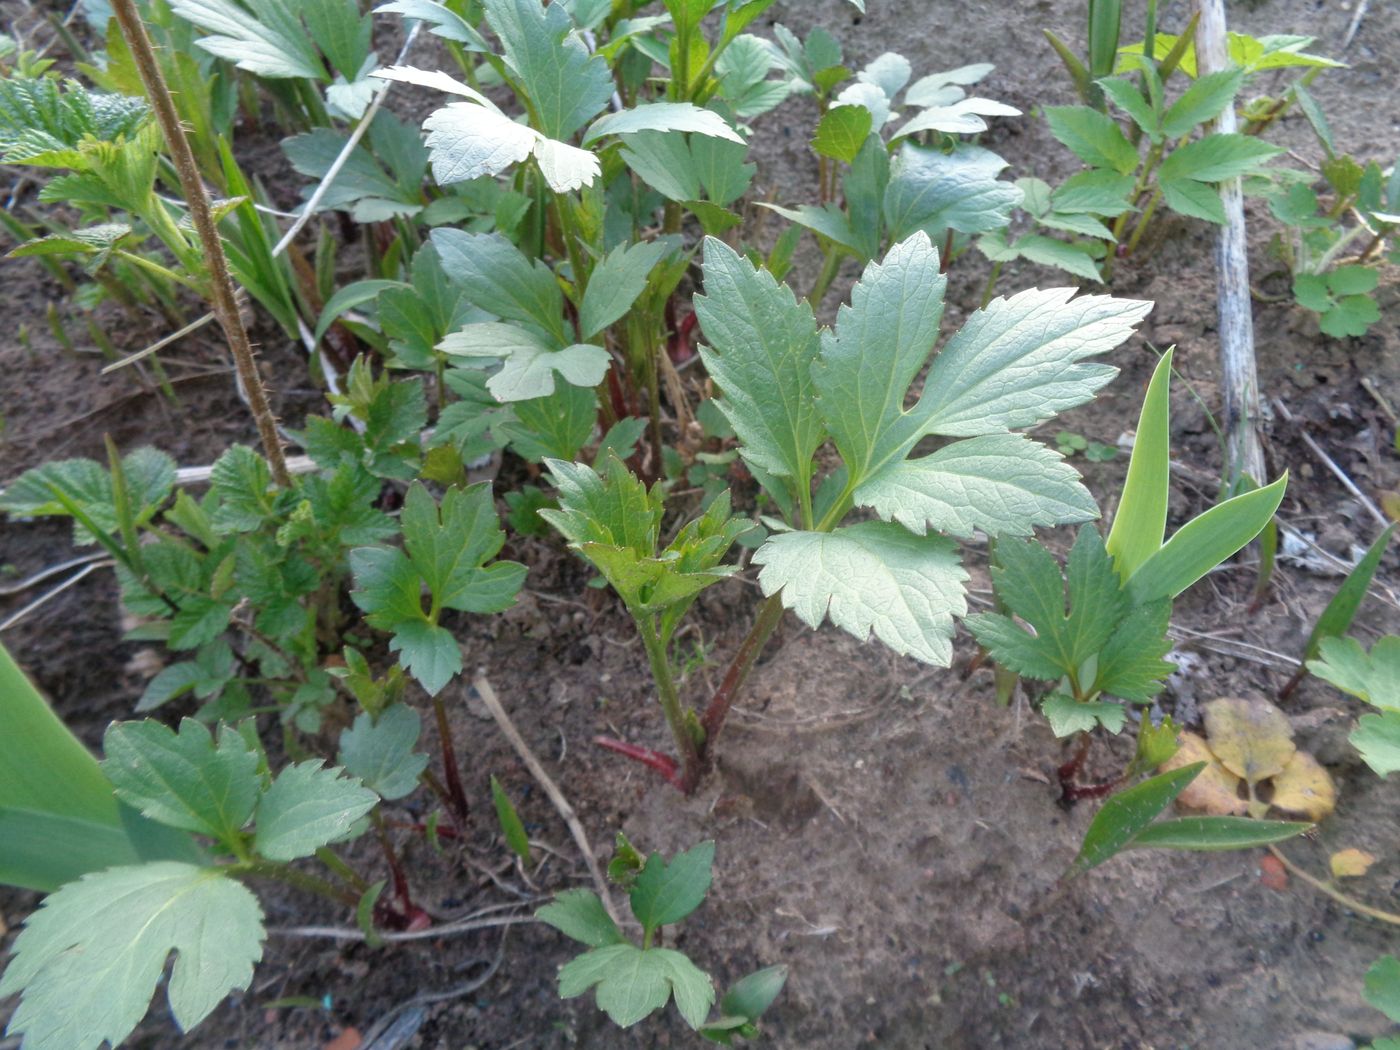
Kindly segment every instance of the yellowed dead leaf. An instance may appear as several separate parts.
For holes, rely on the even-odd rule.
[[[1296,752],[1290,723],[1281,710],[1267,701],[1236,698],[1223,698],[1204,704],[1204,718],[1210,749],[1225,768],[1252,786],[1265,779],[1280,774]]]
[[[1376,857],[1371,853],[1355,848],[1349,848],[1334,853],[1330,858],[1330,868],[1332,876],[1336,878],[1358,877],[1364,875],[1372,864],[1376,862]]]
[[[1178,751],[1160,767],[1162,771],[1169,771],[1199,762],[1207,762],[1206,767],[1177,798],[1178,804],[1185,808],[1217,815],[1243,815],[1246,811],[1246,802],[1238,796],[1240,780],[1222,767],[1212,754],[1205,740],[1192,732],[1183,732],[1178,735]]]
[[[1336,803],[1336,788],[1328,772],[1307,752],[1297,751],[1279,775],[1272,779],[1273,793],[1271,801],[1272,806],[1285,812],[1303,815],[1314,822],[1320,820],[1332,812]]]

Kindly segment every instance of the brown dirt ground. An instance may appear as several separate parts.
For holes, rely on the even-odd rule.
[[[507,616],[458,624],[469,666],[484,666],[522,732],[572,800],[601,853],[619,829],[643,846],[669,852],[712,837],[719,847],[714,894],[679,933],[679,943],[724,984],[761,964],[788,963],[792,978],[764,1025],[773,1048],[1075,1048],[1273,1050],[1315,1031],[1366,1039],[1384,1031],[1384,1019],[1360,999],[1362,974],[1396,939],[1295,882],[1283,893],[1260,884],[1257,853],[1193,856],[1127,854],[1058,893],[1054,887],[1093,813],[1093,803],[1062,809],[1050,782],[1064,751],[1035,714],[995,706],[988,671],[933,670],[827,628],[814,634],[790,619],[759,667],[725,735],[720,770],[688,802],[587,743],[599,731],[662,747],[665,738],[641,651],[612,599],[582,586],[588,574],[551,545],[526,539],[511,552],[532,566],[526,597]],[[104,432],[126,447],[155,442],[185,464],[208,463],[229,441],[254,435],[225,373],[217,345],[206,335],[178,349],[181,403],[169,406],[129,375],[99,377],[101,360],[75,320],[76,355],[67,355],[46,326],[47,304],[77,317],[38,265],[8,262],[0,292],[14,335],[3,342],[1,479],[54,455],[100,455]],[[396,1004],[476,978],[502,951],[500,930],[382,948],[273,936],[253,986],[181,1042],[160,1005],[128,1045],[319,1049],[347,1024],[366,1030]],[[839,32],[853,66],[891,48],[904,51],[919,74],[984,59],[998,64],[986,92],[1024,108],[1070,98],[1040,27],[1079,39],[1080,0],[897,4],[874,0],[863,20],[842,0],[778,2],[773,17],[801,32],[818,21]],[[1359,381],[1368,375],[1392,404],[1400,404],[1400,337],[1393,284],[1386,319],[1364,339],[1332,342],[1286,302],[1255,307],[1262,388],[1283,399],[1362,488],[1373,493],[1400,484],[1388,423]],[[1246,616],[1254,575],[1248,565],[1226,567],[1180,600],[1174,620],[1194,661],[1167,689],[1160,706],[1183,717],[1214,695],[1272,696],[1338,579],[1286,562],[1263,609]],[[426,1006],[412,1049],[695,1046],[672,1013],[618,1034],[585,1001],[559,1002],[553,974],[570,949],[553,931],[528,925],[510,928],[497,973],[469,994]],[[513,901],[536,892],[495,843],[486,777],[494,771],[517,800],[533,836],[558,848],[528,880],[542,892],[587,881],[563,826],[462,684],[449,695],[456,747],[481,818],[465,848],[436,854],[419,840],[405,854],[420,902],[442,917]],[[1139,338],[1115,356],[1124,373],[1100,399],[1056,425],[1110,444],[1131,427],[1153,359],[1145,344],[1180,346],[1178,363],[1207,405],[1217,405],[1211,230],[1169,223],[1149,256],[1122,268],[1112,291],[1158,302]],[[93,574],[3,636],[89,744],[142,688],[140,647],[122,642],[113,580]],[[1332,769],[1342,796],[1337,814],[1289,852],[1318,871],[1331,850],[1356,845],[1382,858],[1357,891],[1384,907],[1400,886],[1395,789],[1361,767],[1344,739],[1359,706],[1311,679],[1287,703],[1301,742]],[[1395,50],[1400,6],[1373,1],[1341,69],[1316,84],[1342,147],[1389,163],[1400,148]],[[1270,469],[1293,474],[1282,518],[1343,558],[1374,535],[1376,527],[1287,425],[1269,427]],[[1174,444],[1183,465],[1171,510],[1178,524],[1213,500],[1219,449],[1200,406],[1180,384],[1174,395]],[[1231,4],[1232,24],[1247,31],[1315,33],[1322,53],[1336,53],[1354,12],[1350,5],[1313,0]],[[761,180],[783,198],[802,199],[816,172],[803,144],[810,114],[797,102],[765,119]],[[701,698],[746,628],[756,591],[747,580],[707,593],[697,612],[695,640],[714,647],[715,661],[696,671],[686,691]],[[1066,174],[1071,160],[1030,117],[1001,121],[988,138],[1019,173]],[[18,578],[71,555],[64,527],[8,523],[0,533],[0,564]],[[263,359],[285,419],[294,424],[318,400],[297,350],[266,328]],[[271,926],[347,922],[349,917],[270,887],[263,897]],[[1393,553],[1356,629],[1365,636],[1400,629]],[[986,269],[971,255],[954,274],[946,330],[976,304]],[[104,311],[96,319],[127,350],[162,333],[161,325]],[[1121,460],[1080,466],[1105,501],[1122,481]],[[1034,267],[1009,267],[999,287],[1006,292],[1055,278]],[[35,897],[0,894],[0,918],[14,931]],[[1282,140],[1308,158],[1316,154],[1305,126],[1286,120]],[[1122,741],[1098,752],[1093,773],[1108,775],[1126,758]],[[327,1001],[326,1009],[267,1007],[292,995]],[[370,871],[384,866],[367,841],[350,854]],[[1256,280],[1270,269],[1263,232],[1255,237]],[[1179,25],[1184,4],[1168,3],[1162,24]],[[986,575],[975,569],[974,597],[986,597]],[[6,615],[31,596],[3,598]]]

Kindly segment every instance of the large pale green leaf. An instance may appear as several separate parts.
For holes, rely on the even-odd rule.
[[[419,20],[429,24],[431,32],[445,39],[457,42],[467,51],[486,52],[492,51],[489,44],[466,19],[443,4],[428,0],[393,0],[374,9],[376,13],[397,13],[405,17]]]
[[[880,470],[855,489],[855,504],[872,508],[885,520],[895,520],[920,535],[930,528],[960,537],[970,537],[978,528],[990,535],[1029,535],[1034,527],[1083,522],[1097,517],[1098,509],[1076,472],[1058,453],[1017,433],[978,437],[955,442],[926,457],[898,462]]]
[[[1149,302],[1097,296],[1073,297],[1075,289],[1026,290],[1009,298],[998,297],[973,315],[937,356],[924,383],[924,392],[915,411],[923,417],[923,431],[951,436],[976,436],[1035,425],[1066,409],[1088,401],[1117,371],[1109,365],[1086,363],[1085,359],[1111,350],[1130,336],[1134,327],[1154,305]]]
[[[1143,604],[1163,598],[1173,598],[1245,546],[1261,532],[1273,516],[1282,500],[1287,484],[1287,473],[1268,486],[1234,497],[1208,510],[1182,527],[1127,580],[1134,604]]]
[[[818,407],[855,485],[860,483],[890,460],[903,456],[920,437],[920,415],[905,412],[903,406],[908,387],[927,360],[937,336],[946,281],[940,272],[939,256],[926,234],[919,232],[891,248],[882,262],[869,264],[852,292],[851,303],[840,308],[835,329],[822,334],[820,360],[811,370],[819,396]]]
[[[230,990],[248,987],[265,936],[258,901],[248,889],[211,868],[166,861],[109,869],[70,883],[48,897],[31,917],[15,942],[13,959],[0,982],[0,998],[22,992],[22,998],[8,1025],[10,1034],[23,1034],[25,1050],[94,1050],[104,1042],[121,1045],[146,1012],[171,951],[176,953],[167,994],[176,1022],[186,1031],[204,1019]]]
[[[258,853],[269,860],[288,861],[311,855],[320,847],[344,840],[358,833],[360,820],[380,799],[356,779],[344,776],[339,768],[322,769],[323,760],[315,759],[297,763],[282,770],[264,794],[258,806],[254,845]]]
[[[1013,209],[1021,202],[1022,192],[1013,184],[996,178],[1007,165],[1005,160],[983,147],[961,144],[949,153],[904,141],[892,162],[883,200],[884,219],[891,237],[899,241],[920,230],[941,243],[947,231],[979,233],[1006,226]]]
[[[148,817],[170,826],[232,842],[252,815],[261,787],[258,772],[260,757],[232,726],[221,726],[216,742],[209,729],[188,717],[181,722],[178,733],[155,721],[115,722],[105,731],[103,770],[111,780],[119,797]]]
[[[1400,712],[1387,710],[1377,714],[1364,715],[1358,721],[1358,727],[1349,735],[1349,740],[1377,775],[1384,777],[1400,769]]]
[[[938,535],[914,536],[900,525],[868,521],[829,532],[795,532],[775,534],[755,553],[754,562],[763,566],[759,579],[765,595],[782,591],[782,602],[813,629],[829,616],[832,622],[864,642],[872,632],[895,652],[945,667],[951,661],[953,618],[967,612],[963,584],[967,577],[952,542]]]
[[[1149,558],[1161,548],[1165,532],[1169,493],[1170,419],[1170,378],[1174,351],[1170,348],[1160,360],[1150,381],[1140,416],[1123,491],[1106,544],[1120,578],[1125,581]]]
[[[708,238],[704,250],[704,295],[695,296],[694,306],[709,347],[700,348],[705,367],[723,394],[719,406],[741,440],[744,458],[771,474],[804,482],[811,475],[812,458],[824,435],[815,404],[811,369],[821,347],[810,304],[798,300],[787,286],[777,282],[766,269],[760,270],[717,239]]]
[[[296,8],[273,0],[250,0],[251,13],[230,0],[171,0],[171,11],[212,34],[196,40],[198,46],[257,75],[274,78],[300,77],[315,80],[327,79],[325,70],[308,34],[296,17]]]
[[[611,113],[595,121],[584,136],[583,143],[587,145],[606,135],[621,135],[645,131],[664,132],[680,132],[720,138],[743,144],[743,140],[719,113],[685,102],[657,102]]]
[[[591,388],[603,381],[612,358],[604,348],[589,344],[575,344],[561,348],[554,347],[533,331],[516,325],[497,322],[484,322],[470,325],[448,335],[436,348],[450,356],[474,358],[500,358],[503,366],[487,381],[487,388],[500,402],[516,402],[546,396],[554,393],[556,373],[572,385]]]
[[[440,185],[463,182],[487,175],[497,175],[530,156],[540,138],[531,128],[515,121],[496,110],[473,102],[453,102],[437,110],[426,119],[423,126],[428,133],[426,140],[434,177]]]
[[[600,55],[590,54],[562,3],[543,4],[541,0],[483,0],[487,21],[502,43],[506,65],[528,95],[539,122],[538,130],[550,139],[565,140],[604,109],[615,88],[607,63]]]

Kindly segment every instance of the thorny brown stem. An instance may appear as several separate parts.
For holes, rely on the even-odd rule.
[[[289,488],[291,483],[275,421],[256,362],[250,341],[235,300],[235,291],[209,200],[188,140],[184,132],[149,37],[132,0],[112,0],[113,13],[137,67],[169,149],[209,273],[208,292],[210,301],[227,339],[239,379],[255,421],[276,485]]]

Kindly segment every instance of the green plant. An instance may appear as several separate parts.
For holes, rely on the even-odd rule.
[[[1073,470],[1046,447],[1016,433],[1088,398],[1113,375],[1113,368],[1084,361],[1126,339],[1148,304],[1100,297],[1070,298],[1069,290],[1033,291],[994,301],[974,316],[934,359],[919,401],[906,410],[907,389],[931,356],[941,314],[944,284],[938,252],[920,232],[868,267],[833,329],[819,331],[810,306],[715,238],[704,245],[705,294],[695,305],[709,348],[700,352],[720,394],[718,405],[739,438],[740,454],[778,515],[765,520],[772,531],[753,556],[767,601],[705,713],[697,717],[678,701],[664,644],[694,593],[720,576],[715,563],[739,532],[726,522],[729,504],[718,499],[704,517],[680,532],[674,548],[655,556],[660,502],[616,463],[602,476],[583,466],[553,465],[564,511],[542,513],[602,570],[634,615],[643,610],[657,619],[642,633],[681,760],[678,778],[672,760],[632,749],[688,792],[693,789],[739,686],[786,606],[813,628],[827,618],[864,641],[872,632],[898,653],[946,666],[956,617],[965,614],[962,568],[951,536],[1029,534],[1035,526],[1089,520],[1096,510]],[[922,439],[935,435],[958,439],[925,456],[912,456]],[[841,466],[824,472],[818,451],[830,440]],[[873,511],[878,520],[842,524],[858,506]],[[704,560],[687,555],[695,543]]]
[[[610,876],[627,888],[631,910],[642,929],[641,947],[625,937],[596,893],[582,889],[566,891],[536,913],[538,918],[590,949],[559,969],[559,993],[566,1000],[593,990],[597,1004],[619,1027],[630,1027],[673,1000],[685,1023],[711,1041],[731,1046],[735,1038],[756,1036],[758,1019],[780,992],[786,979],[786,967],[777,966],[758,971],[737,982],[720,1001],[720,1017],[707,1021],[715,1000],[714,981],[682,952],[659,946],[661,930],[688,918],[704,901],[710,889],[715,844],[708,841],[666,860],[655,851],[645,860],[620,836],[621,850],[609,868]]]
[[[1375,161],[1363,165],[1350,156],[1338,155],[1332,147],[1330,131],[1320,113],[1309,111],[1326,156],[1320,171],[1331,197],[1323,198],[1311,185],[1301,179],[1282,182],[1270,196],[1270,211],[1286,228],[1286,234],[1275,240],[1276,253],[1293,275],[1292,294],[1297,304],[1318,314],[1321,331],[1334,338],[1363,335],[1381,318],[1374,294],[1380,282],[1380,268],[1388,253],[1394,258],[1395,237],[1400,228],[1400,179],[1393,167],[1387,175]]]
[[[1056,684],[1040,706],[1058,736],[1086,733],[1101,725],[1116,734],[1126,725],[1127,711],[1117,700],[1144,704],[1155,696],[1173,665],[1163,659],[1171,647],[1166,635],[1173,599],[1263,531],[1282,500],[1287,478],[1227,500],[1184,525],[1164,542],[1169,491],[1169,391],[1172,356],[1170,350],[1159,362],[1147,390],[1122,496],[1106,542],[1092,526],[1083,526],[1067,560],[1063,576],[1051,552],[1025,539],[997,542],[992,574],[999,610],[969,617],[966,623],[997,664],[1023,676]],[[1065,790],[1071,798],[1084,792],[1070,781],[1087,752],[1087,736],[1076,758],[1060,771]]]
[[[176,1023],[186,1032],[205,1018],[228,992],[248,986],[265,937],[262,909],[244,879],[272,877],[355,908],[368,887],[351,881],[330,882],[291,866],[299,858],[329,855],[325,847],[359,836],[379,796],[355,778],[316,759],[289,765],[274,776],[250,723],[211,730],[186,719],[177,733],[154,722],[117,722],[107,729],[102,770],[120,799],[157,824],[210,842],[210,859],[165,859],[103,867],[59,887],[28,920],[15,943],[14,956],[0,981],[0,996],[22,995],[7,1031],[21,1035],[28,1050],[94,1050],[103,1042],[120,1045],[145,1014],[170,952],[177,954],[167,993]]]

